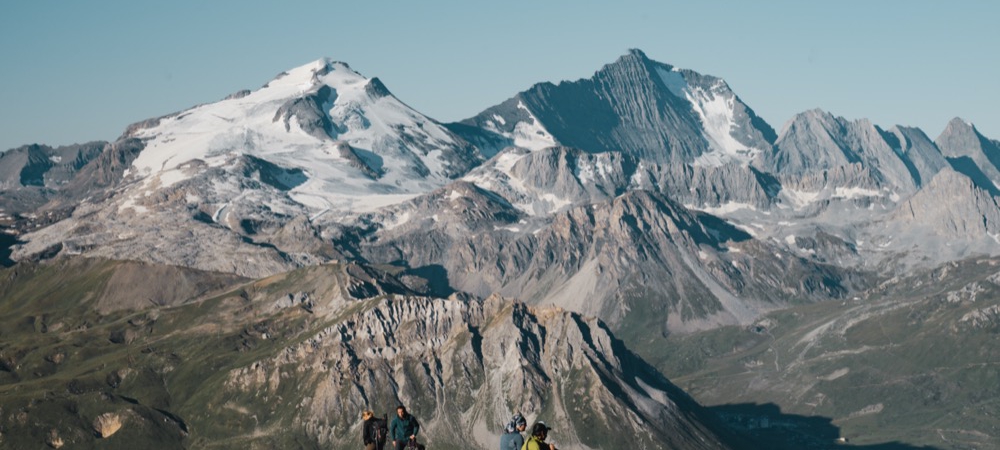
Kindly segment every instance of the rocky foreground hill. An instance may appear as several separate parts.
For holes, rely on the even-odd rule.
[[[447,299],[418,296],[388,273],[352,264],[321,265],[256,280],[155,265],[74,258],[43,265],[23,264],[0,272],[0,330],[0,445],[6,448],[139,448],[353,448],[359,446],[361,410],[392,411],[402,402],[424,422],[423,440],[433,449],[495,448],[502,423],[515,411],[549,422],[562,449],[606,448],[693,449],[749,448],[747,443],[631,351],[599,320],[559,309],[531,307],[496,296],[485,299],[457,295]],[[175,287],[171,292],[143,279]]]

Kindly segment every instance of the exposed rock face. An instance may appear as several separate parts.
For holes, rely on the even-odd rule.
[[[940,150],[956,170],[966,175],[980,187],[995,195],[1000,194],[1000,142],[986,138],[979,133],[973,125],[959,118],[953,118],[935,141]]]
[[[781,186],[777,179],[770,175],[750,166],[737,164],[727,164],[719,166],[708,166],[670,165],[662,167],[658,173],[651,172],[650,177],[658,182],[661,191],[685,205],[690,205],[697,209],[707,209],[734,204],[763,211],[771,210],[775,205]]]
[[[944,170],[932,179],[929,185],[911,198],[901,204],[897,210],[890,216],[890,220],[911,222],[912,226],[927,228],[943,236],[951,236],[969,238],[978,238],[1000,234],[1000,214],[996,198],[991,196],[985,191],[976,187],[970,178],[951,170]]]
[[[756,315],[792,300],[843,295],[852,283],[851,276],[834,268],[810,263],[756,242],[747,233],[709,215],[690,211],[661,194],[640,190],[630,191],[609,201],[566,209],[542,225],[494,197],[479,193],[480,200],[456,206],[454,202],[477,198],[455,189],[409,203],[394,212],[393,217],[408,217],[420,209],[438,220],[414,219],[394,224],[361,241],[357,251],[368,260],[377,262],[408,261],[412,268],[437,267],[444,269],[450,287],[483,295],[498,291],[535,303],[552,304],[604,318],[616,327],[652,319],[647,307],[657,312],[648,332],[681,331],[751,321]],[[448,211],[462,211],[454,220]]]
[[[937,173],[946,168],[950,167],[949,163],[940,150],[920,128],[897,126],[888,131],[894,136],[885,136],[893,148],[899,148],[904,163],[909,163],[908,167],[917,185],[922,186],[928,183]],[[896,137],[894,142],[891,138]]]
[[[238,400],[249,393],[268,397],[295,392],[302,397],[300,413],[307,432],[338,448],[354,444],[358,427],[357,412],[366,409],[384,411],[402,403],[421,420],[429,448],[494,448],[500,426],[513,411],[523,411],[530,420],[544,420],[559,431],[551,437],[563,448],[608,448],[624,446],[657,449],[732,448],[727,434],[719,435],[714,423],[684,394],[629,351],[598,321],[557,309],[537,310],[493,296],[485,302],[391,298],[325,329],[309,339],[283,350],[278,356],[230,372],[224,395]]]
[[[973,255],[995,254],[1000,251],[1000,206],[997,199],[978,187],[969,177],[950,169],[945,169],[933,178],[927,186],[912,197],[899,205],[879,226],[873,227],[872,240],[880,245],[905,251],[917,246],[924,252],[934,252],[939,259],[960,259],[964,256]]]
[[[960,324],[969,326],[975,329],[996,329],[1000,323],[1000,305],[993,305],[988,307],[983,308],[972,311],[963,316],[959,321]]]
[[[123,137],[113,143],[99,142],[56,148],[34,145],[11,150],[0,154],[0,266],[8,266],[15,262],[8,257],[14,252],[10,248],[18,239],[19,235],[51,225],[70,217],[83,199],[96,203],[105,202],[119,184],[127,167],[142,148],[142,143],[134,139]],[[59,251],[64,247],[60,242],[46,241],[37,255],[48,255]]]
[[[34,212],[61,191],[74,196],[81,194],[73,191],[80,188],[79,182],[73,183],[74,179],[82,177],[80,172],[86,167],[95,165],[94,160],[107,150],[108,143],[102,142],[92,142],[87,144],[66,146],[55,148],[37,144],[20,147],[0,153],[0,210],[17,214]],[[71,184],[76,184],[71,188],[66,188]]]
[[[778,139],[773,153],[763,155],[761,164],[765,170],[784,175],[803,175],[835,169],[857,163],[867,171],[872,183],[880,188],[885,187],[900,194],[912,193],[919,186],[910,169],[914,164],[905,158],[899,146],[898,138],[880,129],[867,120],[849,121],[820,110],[812,110],[798,115],[789,122]]]
[[[780,188],[777,180],[748,166],[736,164],[713,166],[682,164],[660,164],[639,159],[621,152],[589,153],[567,147],[551,147],[541,150],[531,151],[515,148],[509,148],[462,178],[495,192],[529,215],[545,216],[569,206],[607,201],[628,191],[639,189],[663,192],[679,202],[698,207],[712,207],[730,203],[738,203],[761,209],[770,209]]]
[[[121,429],[123,425],[123,419],[119,414],[113,413],[104,413],[97,417],[93,422],[93,430],[100,438],[107,438],[113,435]]]
[[[58,449],[64,446],[65,443],[58,433],[58,430],[52,429],[48,435],[45,440],[46,445],[50,446],[51,448]]]
[[[55,189],[71,180],[76,173],[99,154],[104,146],[105,142],[93,142],[85,144],[65,146],[56,148],[35,144],[12,149],[0,154],[0,189],[10,189],[14,187],[45,187],[51,189]]]
[[[242,276],[266,276],[294,267],[301,262],[271,246],[255,244],[252,240],[246,240],[226,227],[191,219],[198,212],[188,210],[186,203],[175,206],[161,204],[155,212],[138,205],[120,210],[89,204],[85,204],[75,210],[73,218],[43,229],[32,234],[28,241],[15,249],[16,258],[23,259],[52,252],[48,242],[59,242],[57,249],[68,255],[79,254],[94,257],[177,265],[211,271],[227,272]]]
[[[649,60],[641,51],[633,50],[596,73],[592,78],[557,84],[541,83],[507,101],[462,122],[495,133],[512,141],[513,145],[534,149],[558,144],[595,153],[619,151],[638,158],[659,163],[700,163],[712,165],[733,161],[746,161],[769,148],[775,139],[773,130],[736,97],[722,80]]]

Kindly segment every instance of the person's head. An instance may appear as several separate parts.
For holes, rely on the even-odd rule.
[[[534,424],[532,428],[532,436],[534,436],[541,440],[543,440],[547,437],[547,433],[551,430],[544,422],[540,421]]]
[[[512,418],[512,422],[515,424],[517,431],[522,432],[526,429],[527,425],[526,420],[519,412]]]
[[[407,415],[407,411],[405,407],[403,405],[399,405],[396,409],[397,415],[398,417],[403,418]]]
[[[523,432],[526,428],[526,420],[519,412],[512,417],[510,421],[506,426],[504,431],[508,434],[518,432]]]
[[[367,410],[365,411],[363,411],[362,416],[363,420],[366,421],[372,418],[374,415],[373,411]]]

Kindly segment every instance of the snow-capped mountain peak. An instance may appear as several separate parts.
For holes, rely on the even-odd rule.
[[[319,222],[345,222],[360,214],[405,201],[443,186],[483,161],[477,149],[439,124],[398,100],[378,79],[364,77],[344,63],[323,58],[282,73],[256,91],[242,91],[218,101],[130,126],[117,144],[109,147],[109,157],[125,166],[114,196],[100,197],[76,206],[70,217],[31,236],[21,251],[29,255],[56,242],[68,252],[118,259],[144,259],[253,275],[271,273],[337,256],[319,236]],[[174,245],[184,240],[198,241],[192,245]],[[120,157],[114,155],[115,148],[126,150]]]
[[[258,90],[200,106],[152,122],[150,126],[132,131],[133,136],[146,141],[145,149],[133,163],[130,174],[143,180],[146,188],[167,187],[202,173],[198,168],[216,168],[231,165],[235,156],[246,155],[262,159],[283,168],[302,171],[306,178],[288,194],[294,201],[316,209],[336,209],[351,197],[379,194],[413,194],[426,192],[440,186],[479,162],[470,146],[434,121],[401,102],[376,78],[366,78],[343,62],[320,59],[280,74]]]

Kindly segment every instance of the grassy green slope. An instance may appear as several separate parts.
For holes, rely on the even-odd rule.
[[[987,260],[962,262],[889,282],[856,299],[802,306],[771,314],[750,327],[730,327],[667,339],[664,345],[638,347],[641,354],[704,405],[777,405],[781,411],[771,419],[780,421],[780,415],[833,419],[823,427],[848,438],[853,444],[901,443],[947,449],[996,448],[1000,445],[1000,305],[1000,262]]]
[[[229,410],[220,395],[228,371],[273,355],[303,335],[317,319],[303,308],[285,308],[274,312],[259,300],[291,285],[307,288],[327,278],[335,279],[339,268],[325,266],[297,272],[292,275],[250,283],[220,274],[218,279],[231,284],[220,293],[172,307],[148,307],[138,311],[130,309],[101,314],[96,307],[116,270],[130,263],[93,260],[68,260],[52,264],[17,266],[0,271],[0,387],[0,447],[37,448],[54,434],[73,448],[135,448],[138,442],[159,448],[202,447],[246,448],[309,447],[310,440],[292,433],[261,433],[262,428],[280,429],[290,415],[281,410],[296,407],[270,398],[253,398],[239,403],[259,406],[258,410]],[[95,438],[90,425],[94,418],[109,411],[126,419],[121,431],[106,439]]]

